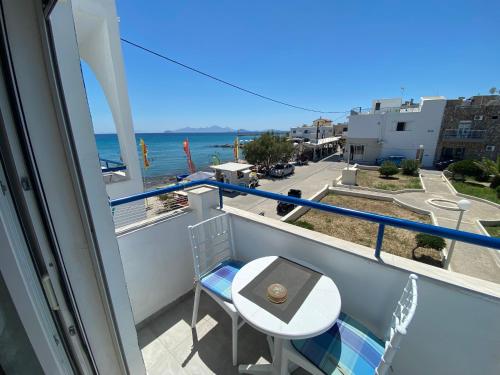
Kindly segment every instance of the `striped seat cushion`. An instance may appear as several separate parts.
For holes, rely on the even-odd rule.
[[[326,374],[345,375],[353,375],[368,374],[373,375],[375,370],[379,364],[384,351],[384,342],[378,338],[364,326],[346,314],[341,313],[337,321],[331,329],[320,335],[312,338],[301,340],[293,340],[292,344],[294,348]]]
[[[225,300],[230,301],[232,300],[231,295],[231,288],[232,282],[237,272],[244,264],[243,262],[232,260],[228,260],[219,265],[219,266],[209,273],[201,278],[201,284],[206,288],[219,296]]]

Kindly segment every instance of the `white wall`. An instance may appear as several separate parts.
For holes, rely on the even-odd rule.
[[[284,223],[275,224],[275,220],[237,210],[238,214],[232,215],[237,254],[245,261],[268,255],[281,255],[299,259],[319,267],[334,280],[340,291],[342,299],[342,310],[362,321],[382,337],[389,323],[393,309],[410,272],[418,273],[419,299],[417,312],[393,364],[394,374],[414,375],[427,374],[452,375],[465,374],[500,374],[500,361],[498,361],[500,329],[498,318],[500,314],[500,295],[496,285],[383,253],[385,266],[373,257],[373,250]],[[494,296],[471,290],[482,285],[497,288]],[[464,279],[471,288],[450,284],[441,280],[446,280],[458,284]],[[271,227],[269,223],[280,228]]]
[[[396,113],[387,113],[383,115],[385,121],[382,123],[383,143],[381,153],[381,157],[386,157],[392,155],[402,155],[413,160],[420,145],[424,145],[424,155],[422,163],[423,166],[432,166],[436,149],[443,114],[446,101],[444,98],[433,100],[423,100],[420,112]],[[408,130],[404,131],[396,131],[396,126],[398,121],[403,121],[407,123]]]
[[[373,113],[383,112],[384,109],[397,108],[395,107],[399,108],[401,106],[402,102],[402,98],[391,98],[387,99],[376,99],[372,100],[372,106],[370,112]],[[375,111],[376,103],[380,103],[380,111]]]
[[[373,114],[349,115],[349,120],[347,136],[349,143],[356,143],[356,138],[363,139],[371,138],[383,141],[379,157],[387,157],[393,155],[400,155],[413,160],[420,145],[424,146],[423,166],[432,166],[434,159],[444,107],[446,103],[445,98],[437,98],[427,99],[423,98],[421,104],[421,110],[418,112],[390,112]],[[407,124],[407,131],[396,131],[397,123],[401,121]]]
[[[194,273],[193,262],[187,227],[196,223],[198,220],[195,212],[187,210],[179,215],[174,216],[118,236],[118,240],[129,296],[136,325],[188,292],[192,290]]]
[[[496,284],[461,275],[409,260],[382,253],[382,261],[377,260],[372,249],[240,210],[225,206],[225,210],[231,214],[237,257],[247,261],[267,255],[279,255],[300,259],[321,269],[333,279],[339,288],[342,298],[342,310],[362,321],[382,338],[389,324],[392,312],[410,273],[419,274],[419,299],[417,312],[393,364],[394,374],[410,375],[415,374],[469,374],[473,365],[473,372],[479,374],[499,374],[500,363],[497,359],[500,348],[500,325],[497,320],[500,315],[500,293]],[[198,219],[190,212],[146,227],[119,237],[119,241],[130,295],[137,323],[167,305],[192,288],[193,268],[190,246],[187,240],[187,225]],[[221,211],[213,210],[213,215]]]
[[[125,74],[118,24],[118,18],[114,0],[73,0],[73,8],[80,58],[86,61],[91,68],[102,88],[111,111],[116,128],[122,158],[127,167],[126,173],[127,179],[106,184],[107,193],[112,200],[117,198],[139,193],[143,191],[142,175],[139,161]]]

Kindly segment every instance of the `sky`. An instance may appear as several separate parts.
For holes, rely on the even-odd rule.
[[[117,0],[121,36],[198,69],[267,96],[299,106],[326,111],[345,111],[355,107],[368,107],[374,98],[400,97],[404,86],[403,98],[419,100],[421,96],[442,95],[448,98],[486,94],[492,86],[500,87],[500,1],[430,1],[408,2],[399,1],[263,0],[242,1],[232,0],[209,1],[205,0],[149,0],[145,2]],[[186,127],[226,126],[253,130],[284,129],[310,122],[320,116],[340,121],[339,114],[319,114],[282,106],[236,90],[122,43],[122,49],[135,132],[158,132]],[[115,133],[113,120],[101,88],[88,67],[83,62],[83,69],[95,133]]]

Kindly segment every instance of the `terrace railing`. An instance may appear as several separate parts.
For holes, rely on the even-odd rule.
[[[449,129],[445,129],[443,135],[444,139],[484,139],[486,136],[486,130],[469,130]]]
[[[174,192],[201,185],[207,185],[215,187],[219,189],[219,202],[220,208],[223,208],[223,191],[226,190],[238,192],[289,203],[299,206],[304,206],[323,211],[337,214],[377,223],[379,224],[375,252],[375,256],[379,258],[381,250],[384,236],[385,227],[390,226],[417,232],[425,233],[450,239],[500,250],[500,239],[463,231],[387,216],[345,208],[319,202],[284,195],[220,182],[212,180],[199,180],[175,185],[161,189],[146,192],[110,201],[110,205],[112,209],[116,209],[117,207],[160,195]]]
[[[125,170],[127,169],[127,167],[124,163],[107,159],[99,158],[100,163],[101,165],[101,169],[102,173],[108,173]]]

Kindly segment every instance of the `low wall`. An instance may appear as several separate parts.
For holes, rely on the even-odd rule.
[[[298,206],[288,214],[283,217],[280,219],[281,221],[292,222],[294,221],[303,215],[311,209],[310,207]],[[329,186],[327,183],[322,189],[309,198],[307,199],[314,201],[319,201],[326,196],[329,192]]]
[[[500,313],[500,290],[497,284],[458,274],[388,254],[382,253],[381,260],[376,259],[372,249],[240,210],[228,208],[232,214],[237,253],[240,258],[247,261],[267,255],[278,255],[299,259],[321,269],[334,280],[339,289],[342,299],[342,310],[362,321],[382,338],[390,321],[392,312],[410,273],[419,275],[418,305],[415,317],[393,363],[394,374],[416,375],[425,374],[469,374],[473,365],[473,372],[479,374],[500,374],[500,363],[497,359],[499,347],[500,327],[498,320]]]
[[[117,236],[124,270],[125,278],[136,325],[153,315],[192,289],[194,273],[193,262],[187,227],[197,222],[197,217],[195,212],[190,209],[173,216],[135,228],[129,226],[128,231]]]

